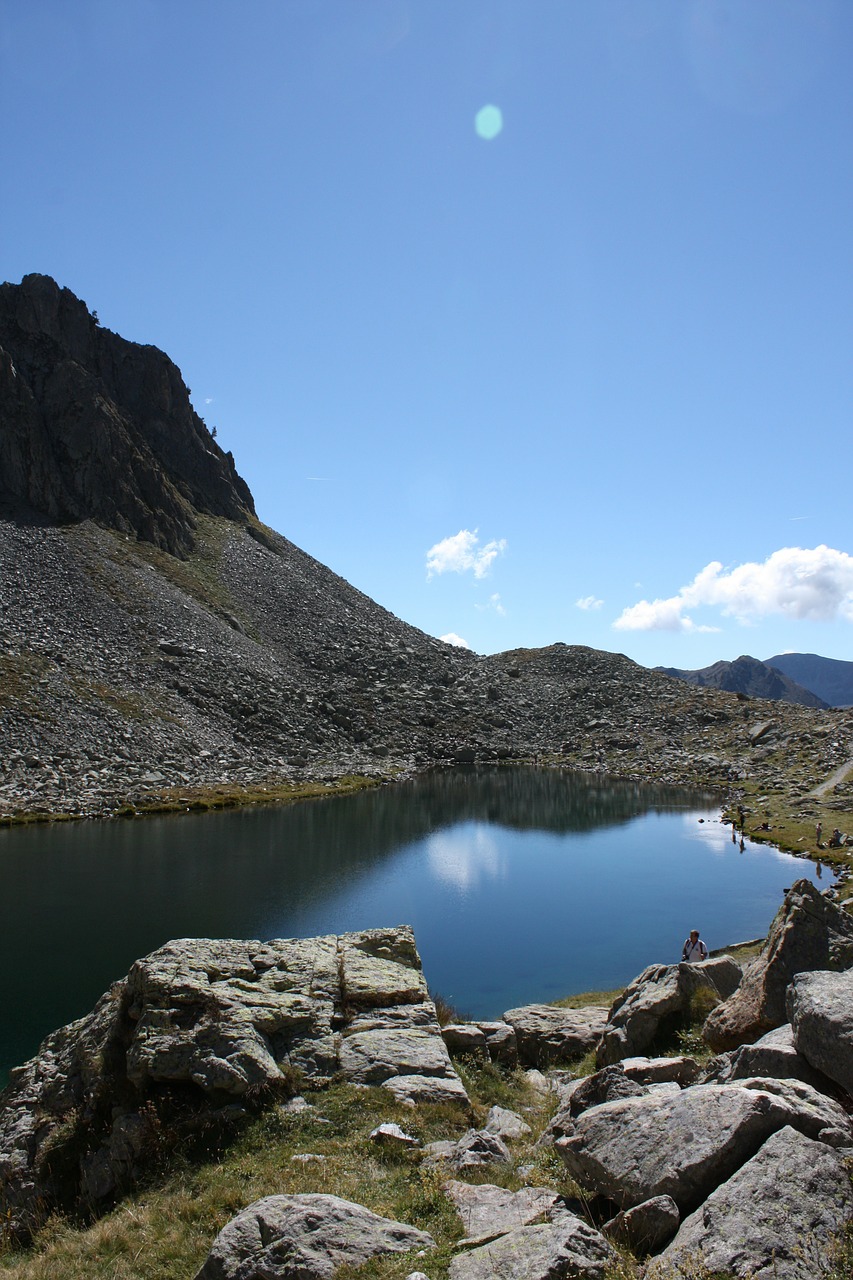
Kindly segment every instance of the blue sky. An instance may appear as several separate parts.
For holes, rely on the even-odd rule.
[[[196,405],[251,487],[260,517],[402,618],[437,636],[457,635],[480,653],[564,641],[624,652],[643,663],[699,667],[718,659],[799,650],[853,659],[853,563],[851,536],[853,7],[843,0],[185,0],[0,0],[0,101],[4,126],[0,228],[0,277],[47,272],[87,301],[107,328],[165,349],[181,368]]]

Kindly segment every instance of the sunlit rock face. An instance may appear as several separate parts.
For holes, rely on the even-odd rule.
[[[469,1108],[467,1096],[442,1039],[410,927],[307,939],[260,941],[186,939],[174,941],[136,962],[127,976],[104,995],[90,1015],[51,1034],[33,1060],[13,1072],[0,1106],[0,1204],[11,1231],[25,1236],[51,1208],[103,1204],[137,1177],[156,1146],[155,1137],[167,1114],[171,1123],[230,1122],[258,1100],[291,1092],[303,1078],[322,1085],[335,1077],[390,1087],[398,1096],[456,1101]]]

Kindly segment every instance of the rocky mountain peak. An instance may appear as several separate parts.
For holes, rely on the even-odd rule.
[[[232,455],[221,450],[193,408],[179,368],[159,349],[130,342],[102,327],[81,300],[47,276],[31,274],[19,284],[0,285],[0,494],[7,505],[28,507],[52,521],[94,520],[183,557],[193,548],[197,513],[244,520],[255,513],[250,490],[236,472]]]

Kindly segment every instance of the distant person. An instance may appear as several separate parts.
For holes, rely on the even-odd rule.
[[[823,847],[821,843],[822,827],[821,821],[818,821],[816,827],[816,844],[819,849]]]
[[[708,957],[708,950],[704,942],[700,938],[698,929],[690,930],[689,936],[684,944],[682,954],[682,960],[688,962],[693,963],[705,961]]]

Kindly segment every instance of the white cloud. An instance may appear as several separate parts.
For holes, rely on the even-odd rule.
[[[470,650],[471,647],[467,641],[455,633],[450,632],[438,638],[449,645]]]
[[[214,403],[214,397],[206,397],[204,400],[204,404],[207,405]]]
[[[481,612],[492,610],[502,617],[506,616],[507,612],[505,607],[502,602],[500,594],[496,592],[491,594],[486,604],[476,604],[475,608]]]
[[[429,549],[426,559],[427,578],[447,572],[462,573],[473,569],[474,576],[479,579],[486,576],[495,558],[506,550],[506,539],[492,540],[479,548],[477,532],[464,529],[453,536],[444,539]]]
[[[576,607],[584,611],[598,610],[603,606],[604,601],[592,595],[577,599],[575,602]]]
[[[822,545],[812,549],[789,547],[774,552],[762,563],[750,562],[726,571],[720,561],[711,562],[673,597],[651,601],[643,600],[625,610],[612,625],[619,630],[666,630],[692,632],[720,629],[696,624],[685,610],[706,606],[715,607],[744,625],[772,614],[781,614],[796,620],[830,621],[839,618],[853,622],[853,555]]]

